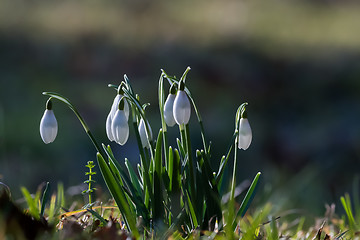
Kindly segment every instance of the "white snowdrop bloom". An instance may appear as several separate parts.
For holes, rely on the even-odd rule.
[[[114,99],[112,104],[111,109],[107,117],[106,122],[106,132],[107,136],[110,141],[115,141],[114,137],[112,133],[112,127],[111,129],[113,119],[117,110],[118,110],[119,105],[120,101],[123,97],[123,95],[119,93],[118,93]],[[129,116],[129,106],[128,102],[124,99],[124,110],[127,120]]]
[[[164,105],[164,119],[166,124],[170,127],[174,126],[176,123],[174,118],[173,109],[175,99],[176,95],[170,93],[167,98]]]
[[[152,140],[152,130],[149,124],[147,124],[149,129],[150,134],[149,138],[145,127],[145,121],[141,118],[138,129],[141,141],[143,147],[150,148],[150,140]]]
[[[191,110],[190,102],[188,97],[184,90],[185,87],[183,82],[181,80],[179,84],[179,89],[175,98],[174,102],[173,111],[173,115],[176,122],[179,125],[188,123],[190,118]]]
[[[252,131],[249,122],[247,118],[241,118],[240,120],[239,129],[238,148],[241,149],[245,150],[250,146],[252,139]]]
[[[112,120],[111,127],[112,136],[113,136],[115,142],[121,145],[124,145],[127,141],[129,136],[129,132],[128,119],[127,119],[125,111],[123,110],[118,109],[115,114]]]
[[[54,141],[57,135],[58,127],[57,121],[54,114],[53,110],[51,108],[51,103],[52,102],[48,101],[47,106],[47,108],[44,113],[41,119],[40,124],[40,134],[43,141],[46,144],[50,143]]]

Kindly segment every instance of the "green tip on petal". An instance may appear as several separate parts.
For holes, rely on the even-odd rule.
[[[169,92],[171,94],[176,94],[177,90],[177,87],[175,81],[171,86]]]
[[[48,110],[52,110],[52,103],[51,98],[49,98],[46,103],[46,109]]]
[[[247,118],[247,113],[246,108],[248,104],[249,103],[245,102],[242,109],[241,110],[241,116],[240,114],[241,118]]]
[[[179,88],[178,86],[179,90],[184,91],[185,87],[185,85],[184,81],[181,80],[179,83]]]
[[[122,97],[119,102],[118,109],[120,110],[124,110],[125,102],[125,97]]]
[[[245,108],[244,109],[241,114],[241,118],[247,118],[247,112]]]
[[[124,93],[123,86],[124,88],[124,82],[120,82],[122,83],[120,84],[117,91],[119,95],[123,95]]]

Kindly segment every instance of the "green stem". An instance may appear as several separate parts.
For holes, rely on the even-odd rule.
[[[165,96],[163,84],[163,79],[164,73],[162,73],[159,80],[158,94],[159,96],[159,107],[161,119],[161,123],[163,132],[163,143],[165,154],[164,153],[165,159],[165,167],[167,171],[168,167],[169,152],[167,151],[169,147],[168,146],[167,127],[164,117],[164,112]]]
[[[235,190],[236,184],[236,174],[237,158],[237,140],[235,140],[234,147],[234,161],[233,172],[231,186],[231,190],[230,201],[231,199],[234,203]]]
[[[101,154],[104,159],[105,159],[106,156],[103,151],[100,147],[96,140],[92,134],[88,126],[85,121],[77,110],[69,100],[65,97],[57,93],[53,92],[43,92],[43,95],[46,95],[56,99],[66,104],[74,113],[75,114],[82,125],[86,133],[95,147],[97,151]]]
[[[188,161],[187,162],[190,173],[189,178],[190,178],[189,181],[191,197],[191,201],[194,203],[196,199],[195,178],[194,169],[194,165],[191,152],[192,152],[191,147],[190,134],[189,130],[189,126],[188,124],[186,125],[181,125],[179,126],[181,134],[181,138],[183,146],[187,154]]]

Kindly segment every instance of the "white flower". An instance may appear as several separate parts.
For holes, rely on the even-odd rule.
[[[238,148],[241,149],[245,150],[249,147],[252,140],[252,133],[251,128],[249,122],[247,118],[241,118],[240,120],[239,129]]]
[[[123,110],[118,109],[115,114],[112,120],[111,126],[111,130],[112,136],[115,142],[121,145],[123,145],[126,143],[129,136],[129,132],[128,119],[127,119],[125,111]],[[108,130],[108,125],[107,128]]]
[[[111,118],[114,118],[117,108],[118,110],[119,103],[122,98],[123,97],[125,97],[121,94],[117,94],[117,95],[114,100],[111,108]],[[127,120],[129,116],[129,107],[128,103],[124,98],[124,109]]]
[[[54,141],[57,135],[58,127],[57,121],[54,114],[53,110],[50,109],[46,109],[40,122],[40,134],[43,141],[46,144],[50,143]]]
[[[115,139],[112,133],[112,122],[114,118],[115,114],[118,109],[118,108],[120,101],[123,97],[123,95],[121,94],[117,94],[117,95],[113,101],[110,112],[109,113],[106,120],[106,130],[107,136],[110,141],[115,141]],[[129,115],[129,107],[128,103],[124,98],[124,110],[126,118],[128,119]]]
[[[183,90],[179,89],[177,93],[176,97],[174,101],[173,111],[173,115],[175,120],[178,125],[185,124],[187,124],[189,121],[191,112],[190,103],[190,102],[187,95]]]
[[[170,93],[167,98],[164,105],[164,119],[166,124],[170,127],[174,126],[176,123],[174,117],[173,110],[174,102],[176,95]]]
[[[153,136],[152,135],[152,130],[149,124],[147,124],[149,130],[150,136],[148,136],[145,126],[145,123],[143,119],[141,118],[138,129],[141,141],[143,148],[150,148],[150,141],[151,141]]]

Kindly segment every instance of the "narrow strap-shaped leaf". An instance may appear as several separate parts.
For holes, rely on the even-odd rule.
[[[161,188],[161,184],[162,180],[161,181],[162,173],[162,140],[163,136],[162,129],[159,130],[157,141],[156,144],[154,168],[153,177],[153,191],[154,199],[152,199],[153,205],[153,217],[155,221],[163,216],[164,211],[163,204],[163,200]]]
[[[50,197],[50,186],[49,182],[47,182],[45,188],[45,190],[44,190],[41,203],[41,207],[40,216],[43,216],[44,214],[45,206],[48,201]]]
[[[24,187],[21,187],[21,190],[24,197],[27,203],[29,210],[30,214],[36,219],[40,219],[39,210],[35,201],[31,196],[31,195],[28,190]]]
[[[132,233],[135,237],[139,237],[139,234],[136,225],[135,215],[134,214],[130,212],[124,191],[123,190],[118,184],[115,177],[106,163],[104,159],[99,152],[98,154],[97,152],[97,158],[98,164],[106,184],[118,207],[121,212],[125,222],[128,228]]]
[[[124,187],[126,185],[129,190],[129,194],[127,194],[130,198],[131,199],[127,199],[129,207],[135,211],[134,207],[132,206],[131,201],[135,203],[138,208],[137,209],[139,215],[143,216],[144,220],[148,224],[148,220],[150,219],[149,212],[144,203],[144,199],[143,199],[141,190],[138,191],[136,187],[134,187],[134,185],[121,166],[115,159],[113,155],[109,146],[107,148],[104,144],[103,147],[105,151],[108,156],[110,163],[110,168],[113,174],[115,174],[114,178],[115,177],[119,184],[125,191],[127,193],[128,190]],[[119,180],[118,175],[119,173],[121,177]],[[122,180],[124,180],[125,184],[123,184]],[[118,171],[118,174],[113,173]]]
[[[65,206],[65,199],[64,188],[62,183],[58,183],[57,188],[56,204],[55,209],[55,213],[53,214],[58,214],[61,208]]]
[[[175,149],[174,152],[173,167],[172,184],[172,190],[173,192],[177,192],[180,190],[181,184],[181,168],[180,157],[179,153],[177,149]]]
[[[174,239],[183,239],[180,234],[177,236],[173,234],[176,230],[180,228],[186,216],[186,212],[183,208],[182,210],[176,217],[174,221],[169,228],[163,235],[161,238],[161,240],[165,240],[169,238],[170,234],[173,238]]]
[[[85,209],[93,215],[93,216],[99,220],[100,220],[100,221],[105,227],[107,224],[107,222],[100,214],[93,210],[89,208]]]
[[[176,139],[178,148],[180,153],[184,160],[186,154],[185,153],[184,147],[181,142],[180,139],[176,138],[178,139]]]
[[[254,179],[241,204],[240,208],[237,213],[233,223],[233,229],[235,229],[236,225],[236,218],[239,216],[243,217],[245,214],[253,199],[255,195],[258,184],[258,181],[260,177],[261,173],[262,172],[258,172]]]
[[[171,194],[172,189],[173,179],[174,160],[174,156],[173,151],[171,145],[168,150],[168,168],[166,169],[169,179],[169,183],[168,190]]]
[[[141,192],[141,188],[138,177],[137,176],[135,172],[128,159],[126,157],[125,160],[125,165],[128,171],[132,184],[136,190],[140,193]]]
[[[190,214],[190,218],[192,225],[192,229],[193,229],[197,228],[198,224],[198,222],[194,208],[189,195],[188,191],[186,191],[186,201],[188,208],[188,210]]]

